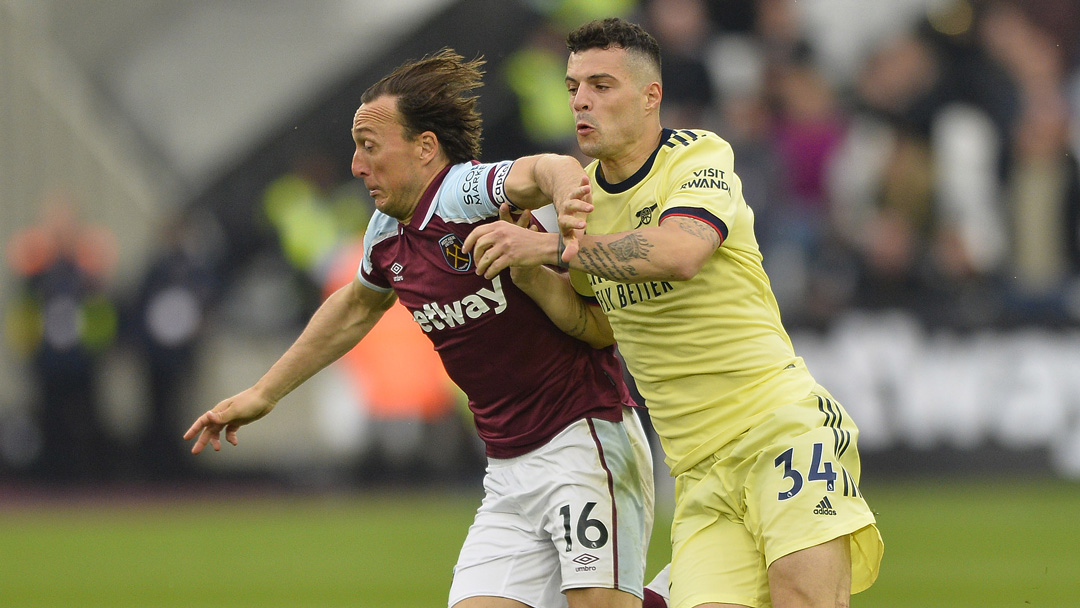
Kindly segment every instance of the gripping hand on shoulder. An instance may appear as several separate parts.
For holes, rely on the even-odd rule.
[[[264,417],[274,408],[275,404],[257,393],[253,387],[220,402],[212,409],[200,416],[183,436],[186,441],[198,437],[192,449],[192,454],[199,454],[209,442],[216,452],[221,449],[220,434],[224,429],[226,440],[234,446],[238,444],[236,435],[239,427]]]

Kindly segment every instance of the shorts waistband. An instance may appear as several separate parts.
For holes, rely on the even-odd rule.
[[[512,458],[501,458],[487,457],[488,467],[493,468],[500,468],[510,466],[536,456],[558,448],[562,440],[580,426],[587,425],[590,418],[581,418],[570,423],[546,443],[530,452]],[[628,407],[623,407],[623,415],[624,421],[627,415],[637,415]],[[623,420],[616,423],[593,418],[594,423],[613,424],[622,424]]]

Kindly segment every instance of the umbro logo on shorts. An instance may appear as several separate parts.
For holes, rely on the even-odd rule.
[[[836,511],[833,507],[827,496],[824,496],[812,513],[820,515],[837,515]]]
[[[581,555],[574,559],[572,561],[580,565],[575,568],[575,572],[596,571],[596,566],[588,565],[600,560],[600,558],[587,553]]]
[[[580,556],[571,561],[583,565],[587,565],[599,560],[600,558],[587,553]]]

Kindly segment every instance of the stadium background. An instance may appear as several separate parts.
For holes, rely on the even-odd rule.
[[[859,606],[1075,606],[1080,595],[1080,486],[1080,291],[1080,186],[1075,161],[1080,113],[1080,8],[1068,0],[863,2],[856,0],[631,1],[355,0],[205,2],[156,0],[0,1],[0,241],[6,245],[0,280],[4,330],[0,377],[0,606],[166,605],[411,606],[443,602],[455,551],[473,510],[482,460],[452,389],[425,406],[371,395],[363,358],[325,371],[284,401],[271,417],[241,434],[241,448],[191,459],[174,440],[198,413],[249,384],[288,346],[322,296],[349,266],[371,201],[349,173],[349,124],[363,88],[400,62],[447,46],[488,59],[486,85],[480,92],[486,129],[484,161],[542,150],[574,151],[562,87],[562,33],[586,18],[620,13],[646,23],[665,47],[665,125],[710,127],[733,142],[749,201],[757,213],[766,263],[800,355],[861,424],[864,488],[879,516],[889,549],[879,585],[854,601]],[[83,288],[58,294],[35,277],[60,208],[78,213],[75,272]],[[52,458],[57,439],[78,443],[78,462]],[[395,363],[403,385],[420,384],[411,360]],[[661,524],[649,568],[665,562]],[[77,429],[54,428],[57,415],[75,420]],[[216,582],[232,568],[246,583]]]

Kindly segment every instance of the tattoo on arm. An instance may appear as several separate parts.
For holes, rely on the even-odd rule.
[[[593,248],[579,250],[579,255],[587,272],[612,279],[617,281],[628,280],[635,277],[638,273],[633,264],[633,260],[649,260],[649,252],[654,246],[639,234],[631,233],[606,245],[598,244]]]
[[[579,339],[584,336],[588,326],[588,313],[585,302],[579,298],[576,298],[575,306],[576,310],[576,320],[574,326],[570,328],[566,333],[571,336]]]
[[[668,220],[673,222],[675,226],[690,235],[701,239],[709,243],[715,248],[721,246],[721,240],[720,236],[714,228],[702,221],[684,217],[673,217]]]
[[[648,259],[648,251],[654,246],[638,234],[630,233],[624,237],[610,243],[608,247],[619,261],[627,261],[635,259]]]

